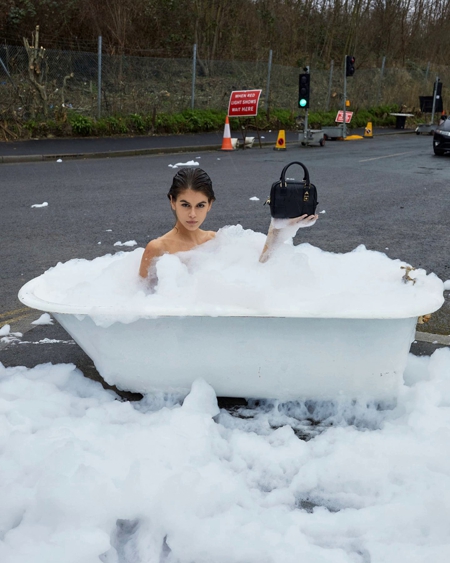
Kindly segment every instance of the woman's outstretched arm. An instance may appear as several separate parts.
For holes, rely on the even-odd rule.
[[[289,239],[294,237],[299,228],[309,227],[315,224],[316,220],[318,219],[318,215],[303,215],[299,217],[290,219],[276,219],[272,218],[265,245],[261,254],[259,261],[263,263],[267,261],[275,248]]]

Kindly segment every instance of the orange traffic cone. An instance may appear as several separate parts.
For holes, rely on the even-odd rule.
[[[275,144],[274,150],[286,150],[285,130],[280,130],[278,134],[276,145]]]
[[[223,139],[221,150],[234,150],[232,145],[230,129],[229,120],[228,116],[226,116]]]

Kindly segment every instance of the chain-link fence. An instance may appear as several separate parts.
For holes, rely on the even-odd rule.
[[[83,115],[95,117],[103,116],[168,112],[173,113],[194,107],[198,109],[227,109],[230,91],[259,88],[263,90],[260,103],[262,108],[298,110],[298,76],[302,69],[261,62],[215,61],[206,62],[192,59],[165,59],[125,56],[115,56],[73,51],[46,50],[39,79],[46,92],[45,102],[40,98],[37,87],[30,82],[28,56],[25,47],[0,45],[0,112],[3,116],[14,115],[22,119],[40,116],[44,102],[50,117],[68,108]],[[450,102],[450,67],[436,68],[426,64],[422,67],[357,70],[354,76],[347,81],[347,98],[351,100],[352,109],[360,109],[387,104],[396,104],[410,109],[419,108],[419,96],[432,95],[434,79],[438,75],[443,83],[443,99]],[[311,70],[311,111],[342,108],[343,94],[343,67],[331,64],[331,70]]]

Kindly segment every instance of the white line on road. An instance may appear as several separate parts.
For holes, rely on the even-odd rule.
[[[387,158],[404,155],[413,153],[417,151],[408,151],[408,152],[392,154],[390,155],[386,155],[378,157],[375,157],[361,160],[358,162],[364,162],[376,160],[380,159]]]

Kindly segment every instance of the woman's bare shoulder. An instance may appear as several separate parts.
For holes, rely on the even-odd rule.
[[[164,245],[164,241],[163,241],[160,236],[159,238],[149,241],[147,245],[146,246],[146,250],[157,250],[161,249]]]
[[[145,249],[145,254],[150,254],[154,256],[158,256],[163,254],[168,251],[168,247],[167,240],[165,240],[163,236],[148,242]]]
[[[167,252],[166,246],[161,239],[153,239],[147,244],[142,257],[139,272],[142,278],[147,278],[150,265],[153,259],[158,257],[162,255]]]

